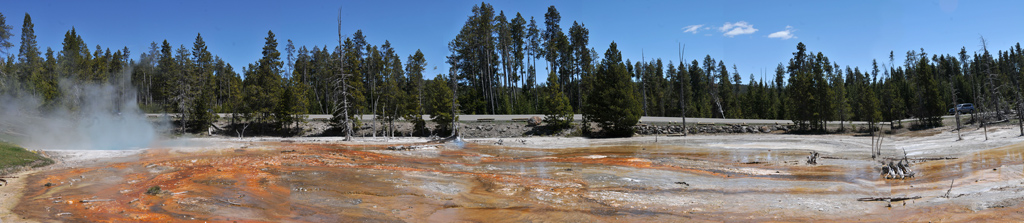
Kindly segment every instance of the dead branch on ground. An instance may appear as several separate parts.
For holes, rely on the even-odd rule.
[[[915,196],[911,197],[869,197],[856,199],[859,201],[885,201],[889,202],[900,201],[916,199],[918,199],[923,198],[920,196]]]

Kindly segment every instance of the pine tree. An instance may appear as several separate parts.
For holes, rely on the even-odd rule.
[[[941,116],[944,112],[942,100],[940,97],[940,87],[933,72],[934,68],[927,57],[921,57],[917,64],[916,71],[916,79],[915,84],[920,90],[918,96],[916,111],[916,116],[923,127],[933,127],[942,126]]]
[[[8,54],[8,49],[14,45],[10,41],[12,34],[11,32],[12,26],[6,23],[6,17],[0,12],[0,54],[2,54],[6,57],[11,57]],[[6,74],[0,73],[0,76],[6,76]]]
[[[528,110],[524,113],[535,113],[540,110],[538,108],[540,94],[536,90],[536,85],[537,81],[536,76],[536,59],[538,59],[544,54],[541,42],[541,32],[537,25],[536,21],[532,16],[526,29],[526,51],[528,55],[526,59],[528,63],[527,68],[527,76],[524,83],[523,90],[526,94],[526,97],[529,102]]]
[[[700,68],[700,64],[697,60],[693,60],[688,68],[688,72],[690,75],[691,97],[688,97],[692,103],[688,103],[687,116],[704,118],[711,117],[711,103],[706,92],[708,92],[707,77],[703,69]]]
[[[34,31],[34,25],[29,14],[26,12],[21,33],[21,44],[18,56],[18,63],[19,65],[14,78],[12,79],[5,80],[5,87],[9,90],[19,90],[26,89],[25,85],[28,84],[28,78],[34,75],[41,67],[42,63]]]
[[[680,116],[682,116],[685,125],[685,116],[688,115],[688,111],[693,109],[687,106],[693,106],[693,99],[690,81],[691,76],[688,69],[683,61],[680,61],[677,75],[679,79],[676,84],[680,97],[679,104],[680,102]]]
[[[617,44],[613,41],[606,52],[602,63],[595,72],[594,89],[605,89],[598,91],[591,91],[583,113],[584,120],[588,122],[596,122],[608,136],[628,137],[634,133],[633,126],[638,122],[642,112],[641,107],[634,91],[634,86],[631,80],[630,75],[622,61],[621,53],[617,49]]]
[[[279,120],[270,120],[274,117],[284,117],[284,114],[280,114],[274,115],[280,96],[282,85],[280,70],[283,64],[280,60],[280,53],[277,49],[278,44],[272,31],[268,31],[268,35],[265,39],[266,41],[262,51],[263,57],[254,64],[250,65],[249,72],[246,73],[243,83],[246,97],[245,100],[247,112],[251,119],[264,124],[271,121],[281,121]]]
[[[512,45],[512,52],[513,58],[512,65],[513,67],[510,79],[512,86],[512,98],[513,113],[522,114],[527,112],[527,108],[532,107],[524,97],[525,93],[525,74],[527,67],[524,66],[524,62],[528,49],[528,43],[527,22],[520,13],[516,13],[516,17],[510,22],[510,26]]]
[[[339,94],[336,98],[347,100],[347,105],[340,105],[337,109],[332,110],[332,114],[336,114],[335,117],[341,117],[340,113],[344,110],[343,107],[347,107],[348,111],[350,111],[348,119],[353,126],[357,126],[352,121],[355,117],[355,115],[367,110],[367,97],[365,96],[369,89],[367,89],[363,77],[365,77],[364,73],[368,72],[363,64],[364,59],[360,57],[362,50],[359,39],[352,39],[351,41],[346,40],[344,44],[344,52],[339,55],[343,60],[341,64],[342,68],[341,72],[333,78],[339,84],[337,91]],[[345,80],[343,85],[341,79]]]
[[[214,67],[212,54],[209,51],[201,35],[198,33],[192,49],[192,60],[194,63],[193,69],[188,78],[191,97],[191,118],[190,122],[194,132],[200,132],[209,128],[214,120],[213,106],[214,98],[213,88],[215,87],[213,79]]]
[[[403,91],[402,86],[406,80],[403,70],[402,64],[398,55],[389,47],[385,47],[385,51],[381,52],[384,59],[383,70],[383,84],[381,87],[381,104],[382,106],[377,114],[383,117],[383,121],[387,123],[387,131],[384,136],[393,136],[394,132],[394,126],[393,122],[399,118],[403,117],[406,113],[406,91]],[[386,41],[385,46],[391,45]]]
[[[735,105],[736,105],[735,100],[734,90],[727,67],[725,65],[723,61],[719,61],[718,66],[718,73],[719,71],[717,87],[718,91],[717,92],[721,101],[721,108],[725,113],[724,117],[737,118],[741,118],[738,109]]]
[[[406,116],[403,118],[414,123],[414,128],[415,134],[424,134],[426,130],[425,122],[422,117],[424,114],[424,87],[423,72],[427,65],[427,63],[423,53],[419,49],[413,54],[408,57],[405,70],[408,80],[404,87],[407,96],[406,101]]]
[[[450,79],[443,76],[445,75],[438,75],[432,80],[426,82],[425,91],[426,97],[426,107],[425,111],[429,114],[431,119],[436,125],[434,133],[442,136],[450,134],[452,131],[452,123],[458,121],[458,117],[453,114],[451,109],[453,105],[453,101],[451,95],[453,94],[452,89],[448,86],[451,86]]]
[[[835,120],[840,121],[840,131],[845,130],[845,122],[848,121],[850,111],[850,107],[847,98],[847,94],[846,85],[842,71],[838,64],[834,64],[832,74],[829,78],[831,83],[834,94],[831,100],[833,101],[835,110],[834,113],[836,117]]]
[[[545,101],[545,117],[544,122],[554,129],[558,130],[570,127],[573,119],[573,114],[571,105],[567,97],[562,93],[558,79],[558,75],[552,72],[548,75],[547,84],[544,91]]]
[[[288,39],[285,49],[286,55],[286,66],[287,68],[283,74],[283,79],[291,79],[293,75],[295,68],[295,62],[296,58],[295,54],[296,50],[294,45],[291,39]]]
[[[786,94],[787,85],[786,87],[784,80],[786,73],[785,68],[782,63],[779,63],[776,68],[775,73],[775,80],[774,87],[775,91],[773,95],[774,100],[773,107],[775,112],[773,114],[774,119],[786,119],[790,117],[787,113],[788,104],[788,97]]]
[[[43,102],[43,106],[49,107],[56,106],[57,101],[60,94],[57,83],[58,79],[56,76],[56,59],[54,56],[54,51],[48,47],[46,54],[46,59],[42,66],[41,70],[31,77],[31,85],[34,92],[42,97]]]
[[[790,103],[787,107],[790,118],[801,130],[814,131],[825,131],[825,123],[831,116],[833,108],[829,102],[831,98],[830,88],[824,77],[825,68],[829,66],[826,58],[819,52],[817,56],[806,52],[806,47],[802,42],[797,45],[797,52],[793,53],[794,57],[790,61],[788,68],[790,74],[789,85],[787,89],[787,95]]]
[[[175,61],[172,55],[172,48],[167,40],[164,40],[161,45],[157,61],[156,73],[153,82],[154,86],[153,89],[154,93],[153,100],[162,105],[162,110],[166,112],[171,109],[171,95],[174,84],[171,78],[178,69],[178,65]]]
[[[560,49],[559,37],[565,37],[559,25],[561,17],[554,5],[550,5],[547,9],[544,22],[545,28],[541,34],[543,40],[545,57],[549,64],[549,73],[557,73],[560,68],[557,62],[559,57]]]

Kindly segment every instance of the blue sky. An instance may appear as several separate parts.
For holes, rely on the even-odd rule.
[[[706,55],[725,62],[731,68],[734,63],[746,83],[751,73],[760,78],[762,68],[771,75],[778,63],[788,61],[798,42],[804,42],[810,51],[821,52],[840,65],[869,69],[872,58],[888,64],[889,51],[895,51],[896,63],[901,65],[906,51],[923,49],[930,54],[955,54],[963,47],[972,52],[980,49],[979,36],[987,38],[990,51],[1003,50],[1024,39],[1024,1],[661,1],[541,1],[525,0],[488,2],[497,10],[504,11],[510,19],[518,12],[528,19],[531,15],[541,24],[548,5],[555,5],[562,15],[561,26],[566,33],[573,21],[584,23],[590,32],[590,46],[596,48],[602,56],[611,41],[616,42],[624,57],[633,60],[657,58],[678,64],[677,44],[686,44],[685,61],[700,60]],[[201,33],[211,52],[239,69],[258,59],[268,30],[274,30],[283,52],[286,40],[291,39],[298,46],[335,46],[337,42],[337,24],[338,8],[343,6],[343,34],[349,36],[357,29],[362,29],[371,44],[380,45],[389,40],[403,60],[418,49],[425,53],[429,66],[427,78],[446,71],[445,57],[450,54],[447,47],[479,1],[400,1],[388,0],[366,1],[152,1],[129,0],[93,1],[46,1],[0,0],[1,9],[14,33],[12,53],[16,55],[24,13],[31,14],[41,51],[48,47],[60,50],[64,33],[74,27],[92,50],[97,44],[113,50],[128,46],[134,58],[147,51],[150,43],[166,39],[175,47],[183,44],[190,49],[197,33]],[[546,74],[541,66],[539,81]]]

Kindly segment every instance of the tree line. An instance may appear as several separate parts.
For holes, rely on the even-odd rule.
[[[0,14],[0,48],[7,57],[0,66],[4,94],[29,94],[41,97],[47,106],[61,106],[68,97],[58,82],[111,84],[136,101],[145,112],[179,113],[177,122],[180,132],[201,132],[210,128],[216,113],[231,113],[231,129],[242,134],[253,124],[257,132],[292,132],[305,114],[333,114],[332,125],[348,137],[365,121],[374,124],[370,134],[395,134],[394,122],[401,119],[415,123],[415,135],[449,135],[460,114],[543,114],[550,127],[565,128],[573,125],[572,114],[583,114],[585,123],[593,123],[608,136],[629,136],[640,116],[697,117],[793,120],[800,131],[826,131],[826,121],[867,121],[873,129],[880,122],[889,122],[892,128],[901,127],[904,119],[915,118],[914,126],[923,128],[939,126],[948,106],[972,101],[985,116],[979,120],[1001,120],[1024,113],[1021,69],[1024,59],[1019,45],[990,54],[985,43],[980,51],[969,52],[963,47],[957,55],[928,55],[923,49],[907,51],[903,64],[895,64],[895,52],[890,52],[888,64],[873,60],[870,68],[843,66],[799,42],[791,60],[777,65],[773,79],[758,79],[751,73],[745,83],[735,63],[730,70],[726,62],[707,55],[700,60],[680,61],[641,58],[638,62],[623,58],[614,41],[602,55],[589,45],[589,28],[575,20],[566,34],[560,26],[562,17],[554,6],[548,7],[542,21],[496,10],[488,3],[475,5],[462,28],[448,44],[450,53],[446,58],[450,69],[445,73],[427,74],[426,56],[420,51],[402,58],[387,40],[380,45],[369,44],[361,29],[348,36],[342,35],[340,18],[337,46],[297,46],[287,39],[281,52],[276,35],[268,30],[261,58],[243,67],[241,73],[208,50],[200,33],[190,47],[155,41],[135,60],[127,47],[113,51],[96,46],[92,52],[73,28],[67,32],[60,52],[48,48],[44,55],[37,46],[30,16],[26,12],[18,56],[9,55],[11,28]],[[542,83],[536,79],[541,66],[547,66],[548,79]],[[357,114],[373,114],[372,120],[359,120]],[[428,114],[433,120],[433,128],[422,118]],[[591,124],[584,124],[584,131],[591,131]]]

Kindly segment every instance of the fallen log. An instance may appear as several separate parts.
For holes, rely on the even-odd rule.
[[[859,201],[887,201],[891,202],[909,200],[923,198],[920,196],[915,196],[911,197],[869,197],[856,199]]]
[[[8,178],[9,179],[13,178],[17,178],[19,177],[9,176],[0,176],[0,186],[5,186],[9,183],[6,179],[5,181],[4,178]]]
[[[428,141],[428,143],[445,143],[455,141],[461,141],[458,136],[459,135],[454,135],[446,138],[436,139]]]
[[[923,161],[927,161],[944,160],[948,160],[959,159],[956,157],[935,157],[933,158],[907,158],[907,160]]]

